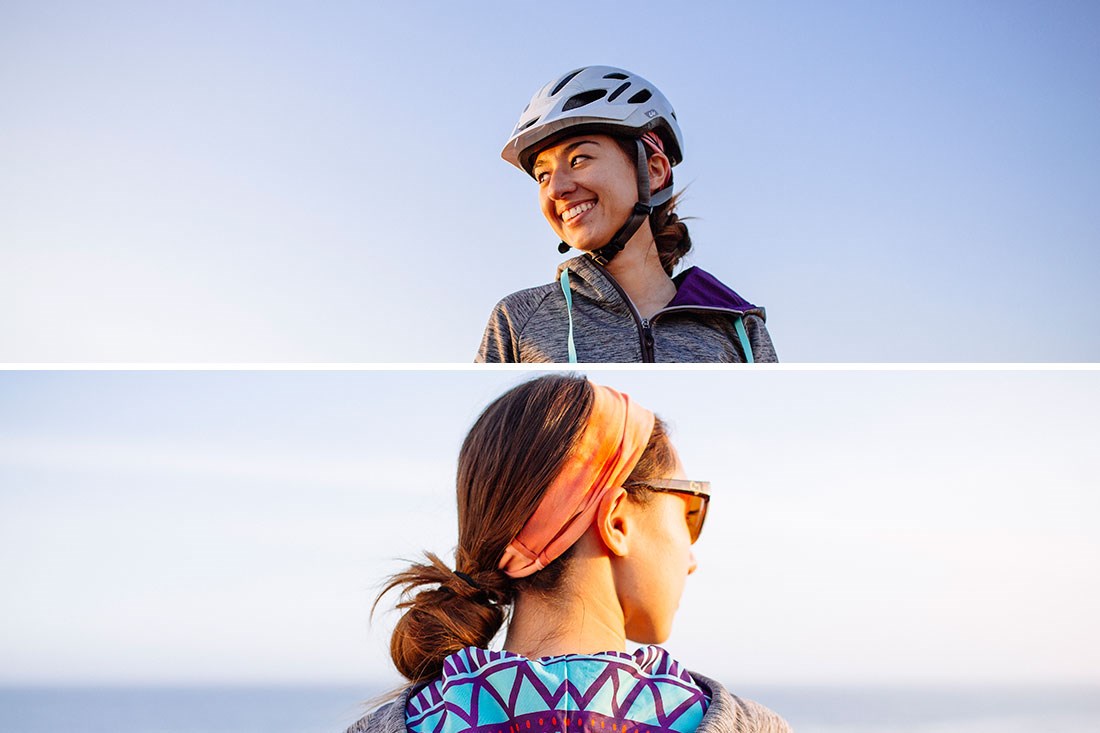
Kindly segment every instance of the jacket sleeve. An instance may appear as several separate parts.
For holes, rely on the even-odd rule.
[[[749,314],[744,317],[744,321],[755,363],[778,363],[778,359],[769,333],[763,319],[756,315]]]
[[[694,672],[690,672],[693,679],[709,693],[710,704],[695,733],[792,733],[788,723],[776,713],[753,701],[744,699],[731,694],[718,682]]]
[[[477,363],[520,363],[525,355],[521,352],[521,343],[524,331],[541,305],[555,289],[546,285],[517,292],[507,296],[497,303],[490,316],[475,361]]]
[[[407,733],[405,721],[405,711],[410,691],[406,689],[397,700],[389,702],[363,717],[349,727],[345,733]]]
[[[520,361],[519,346],[519,328],[514,321],[512,311],[509,307],[508,297],[497,303],[489,317],[478,352],[475,358],[475,363],[515,363]]]

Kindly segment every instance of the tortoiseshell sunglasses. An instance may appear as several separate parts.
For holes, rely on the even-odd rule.
[[[691,544],[696,542],[702,530],[708,508],[710,493],[710,482],[681,479],[663,478],[644,481],[628,481],[623,487],[644,487],[657,492],[678,494],[684,497],[688,505],[687,520],[690,534]]]

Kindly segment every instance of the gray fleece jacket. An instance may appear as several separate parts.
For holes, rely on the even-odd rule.
[[[643,318],[609,272],[585,254],[566,261],[557,270],[568,269],[572,306],[570,310],[559,281],[517,292],[500,300],[491,314],[475,361],[483,363],[520,362],[544,363],[568,361],[569,312],[572,313],[577,362],[747,362],[737,328],[738,319],[742,320],[755,362],[778,362],[766,325],[764,309],[750,303],[701,268],[689,268],[673,279],[678,291],[670,303],[648,320]]]
[[[770,710],[754,702],[731,695],[720,683],[691,671],[691,677],[710,695],[710,704],[695,733],[790,733],[791,729],[784,719]],[[410,687],[403,692],[399,698],[366,715],[347,729],[347,733],[407,733],[405,722],[408,699],[415,689]]]

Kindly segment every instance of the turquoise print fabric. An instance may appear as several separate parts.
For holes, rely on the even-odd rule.
[[[646,646],[631,654],[621,652],[547,657],[531,660],[511,652],[497,652],[469,647],[446,658],[442,676],[410,697],[406,710],[406,723],[410,733],[635,733],[689,733],[696,730],[710,701],[684,668],[659,646]]]

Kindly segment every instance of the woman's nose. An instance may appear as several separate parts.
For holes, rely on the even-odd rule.
[[[689,564],[688,575],[693,574],[696,570],[698,566],[693,552],[689,550]]]
[[[549,196],[558,200],[575,189],[575,182],[572,176],[565,170],[552,172],[547,188]]]

